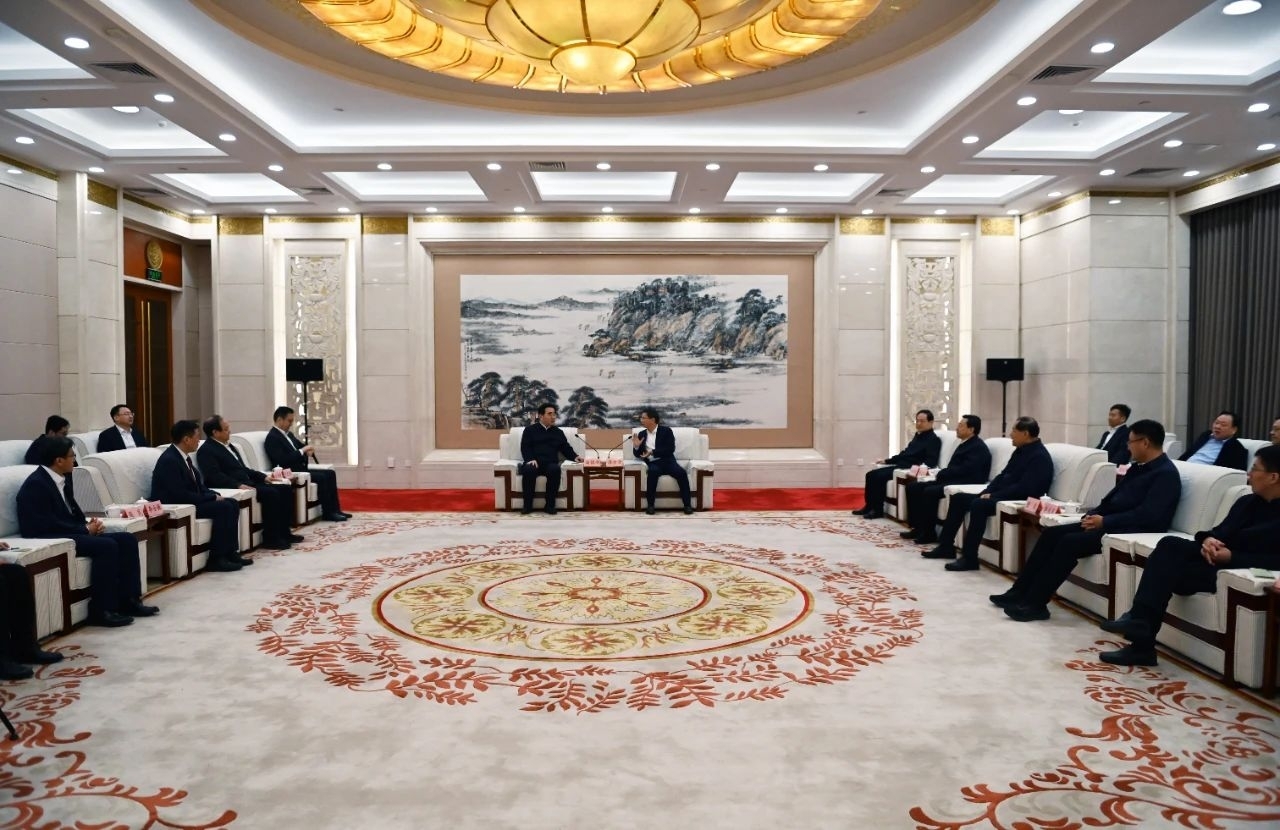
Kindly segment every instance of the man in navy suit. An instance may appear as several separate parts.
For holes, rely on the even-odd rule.
[[[292,542],[300,542],[304,538],[291,532],[293,496],[291,487],[269,484],[265,473],[247,467],[235,446],[230,441],[231,431],[229,423],[219,415],[214,415],[204,421],[202,428],[207,438],[196,452],[199,468],[208,486],[221,489],[250,489],[255,491],[261,510],[263,526],[262,547],[275,550],[289,549]]]
[[[30,465],[41,465],[42,450],[44,445],[50,438],[59,437],[64,437],[68,434],[70,425],[68,420],[59,415],[51,415],[46,419],[45,432],[34,440],[25,453],[24,463]]]
[[[873,462],[878,465],[864,476],[864,507],[851,512],[868,519],[883,518],[883,508],[887,485],[892,479],[896,469],[904,469],[920,464],[935,468],[940,460],[941,440],[934,430],[935,416],[931,410],[923,409],[915,413],[915,433],[906,447],[898,454]]]
[[[75,451],[70,438],[58,437],[45,442],[40,466],[25,480],[17,493],[16,504],[21,535],[28,538],[69,538],[74,541],[77,555],[91,559],[91,580],[88,624],[115,627],[131,624],[134,617],[154,616],[159,609],[140,603],[141,582],[138,543],[131,533],[105,532],[101,519],[87,520],[75,499],[71,475],[75,462]]]
[[[111,408],[110,412],[114,425],[102,431],[98,438],[97,452],[117,451],[129,448],[150,446],[145,436],[140,430],[133,429],[134,413],[127,404],[117,404]]]
[[[254,563],[238,554],[239,518],[239,504],[225,498],[209,489],[195,464],[195,453],[199,445],[198,426],[193,420],[181,420],[172,425],[171,434],[173,444],[162,452],[153,469],[150,499],[166,503],[195,505],[197,518],[212,519],[213,527],[210,542],[210,553],[205,570],[218,571],[235,571]]]
[[[19,680],[29,678],[34,674],[33,670],[22,664],[52,664],[63,660],[63,654],[41,650],[38,644],[34,597],[31,578],[26,569],[19,564],[0,562],[0,680]],[[0,551],[9,550],[9,544],[0,540]]]
[[[1126,423],[1131,413],[1130,407],[1124,404],[1118,403],[1111,407],[1108,413],[1108,430],[1104,432],[1096,447],[1107,452],[1109,462],[1119,466],[1130,462],[1130,452],[1128,447],[1129,429]]]
[[[1248,457],[1247,450],[1239,440],[1240,424],[1240,417],[1232,411],[1223,411],[1217,415],[1209,430],[1199,435],[1179,460],[1185,462],[1219,466],[1234,469],[1245,470]]]
[[[658,480],[663,475],[671,476],[676,481],[681,497],[684,514],[693,514],[690,485],[687,473],[675,458],[675,440],[673,431],[669,427],[661,426],[661,416],[655,408],[644,408],[639,415],[639,420],[644,429],[632,435],[632,456],[647,463],[646,486],[647,514],[652,515],[656,512],[655,503]]]
[[[1046,494],[1053,480],[1054,466],[1049,453],[1039,438],[1040,427],[1035,419],[1024,416],[1017,419],[1009,435],[1015,448],[1004,470],[978,494],[959,493],[951,496],[938,547],[921,554],[926,559],[954,559],[954,538],[967,517],[968,525],[964,535],[960,558],[946,563],[946,569],[954,572],[979,569],[978,552],[988,519],[995,514],[998,501],[1020,499]]]
[[[316,484],[321,505],[323,518],[328,521],[339,522],[347,521],[351,515],[341,510],[335,472],[330,469],[310,468],[309,464],[317,460],[312,446],[304,443],[290,432],[296,418],[294,409],[280,405],[273,414],[274,428],[269,430],[264,442],[270,464],[298,472],[306,471]]]
[[[539,407],[539,421],[524,428],[521,438],[521,451],[522,463],[519,468],[522,478],[522,514],[531,514],[537,477],[546,477],[546,488],[544,498],[544,513],[556,514],[556,495],[559,491],[561,455],[567,460],[582,461],[559,427],[555,426],[558,414],[555,404],[545,403]]]
[[[906,485],[905,492],[909,529],[900,534],[903,538],[914,539],[921,544],[935,544],[938,538],[936,532],[938,506],[944,494],[946,485],[984,484],[989,480],[991,461],[990,449],[980,437],[981,419],[975,414],[962,415],[956,426],[956,434],[959,441],[946,468],[940,470],[932,482],[911,482]]]
[[[1049,619],[1048,602],[1081,559],[1101,553],[1103,534],[1165,532],[1171,524],[1181,496],[1181,478],[1173,462],[1163,451],[1165,429],[1155,420],[1142,419],[1131,425],[1128,442],[1133,464],[1097,507],[1086,514],[1078,524],[1065,524],[1044,529],[1012,586],[1007,592],[989,597],[993,603],[1004,608],[1006,616],[1021,622]]]

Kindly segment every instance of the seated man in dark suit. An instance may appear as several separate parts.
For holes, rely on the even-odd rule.
[[[655,503],[658,481],[661,475],[668,475],[677,482],[685,514],[693,514],[689,479],[686,471],[675,459],[675,435],[669,427],[661,426],[661,416],[655,408],[644,408],[639,415],[639,420],[644,429],[632,435],[632,456],[647,463],[646,488],[646,513],[652,515],[656,513]]]
[[[851,512],[868,519],[882,518],[887,483],[892,480],[895,469],[904,469],[920,464],[936,468],[941,454],[941,440],[934,430],[934,415],[930,410],[922,409],[915,413],[915,433],[906,447],[898,454],[873,462],[880,466],[867,472],[864,479],[864,507]]]
[[[213,415],[201,425],[207,438],[200,446],[196,454],[200,470],[208,487],[222,489],[250,489],[255,491],[261,510],[263,529],[262,547],[275,550],[288,549],[294,541],[302,541],[304,537],[292,533],[293,497],[291,487],[269,484],[265,473],[246,467],[236,447],[230,442],[231,431],[229,423],[219,415]]]
[[[1280,446],[1271,445],[1260,448],[1255,454],[1248,480],[1253,493],[1238,500],[1221,523],[1210,530],[1197,533],[1192,541],[1168,535],[1159,542],[1144,567],[1131,610],[1117,619],[1102,624],[1103,630],[1122,635],[1132,643],[1121,649],[1100,653],[1101,661],[1118,665],[1154,666],[1157,662],[1155,642],[1172,594],[1186,595],[1216,591],[1218,571],[1228,568],[1247,568],[1280,569],[1280,467]]]
[[[30,678],[34,672],[24,664],[54,664],[64,659],[61,653],[40,650],[36,635],[35,601],[30,576],[24,567],[17,564],[0,561],[0,680],[18,680]],[[0,540],[0,551],[9,550],[9,544]]]
[[[91,579],[88,624],[115,627],[131,624],[134,617],[155,615],[159,609],[141,603],[141,575],[137,539],[130,533],[104,531],[102,520],[95,518],[87,521],[75,498],[71,474],[75,461],[75,453],[71,439],[60,437],[46,441],[41,461],[42,467],[34,471],[20,487],[16,500],[19,524],[22,535],[28,538],[69,538],[75,543],[76,555],[91,559]]]
[[[36,465],[41,464],[42,448],[50,438],[59,437],[65,437],[69,431],[69,421],[59,415],[52,415],[47,418],[44,433],[36,438],[25,453],[24,462],[29,465]]]
[[[1108,461],[1118,466],[1129,463],[1130,457],[1128,446],[1129,428],[1126,423],[1131,413],[1130,407],[1124,404],[1118,403],[1111,407],[1108,413],[1108,430],[1104,433],[1095,448],[1105,450],[1108,455]]]
[[[134,414],[131,408],[125,404],[117,404],[111,408],[110,412],[114,425],[102,431],[98,436],[97,452],[101,453],[129,448],[150,446],[145,436],[140,430],[133,429]]]
[[[556,514],[556,497],[560,482],[560,457],[570,460],[582,461],[559,428],[555,426],[558,413],[554,404],[544,403],[539,408],[539,420],[523,429],[521,441],[522,463],[519,468],[522,477],[523,493],[522,515],[531,513],[537,477],[542,476],[546,478],[544,513]]]
[[[925,482],[914,481],[907,484],[905,490],[909,529],[900,534],[903,538],[914,539],[921,544],[933,544],[937,542],[936,530],[938,505],[943,497],[945,485],[984,484],[989,480],[991,461],[990,449],[980,437],[981,419],[974,414],[962,415],[957,424],[956,433],[959,441],[946,468],[940,470],[933,481]]]
[[[309,464],[316,461],[314,449],[310,444],[305,444],[291,432],[296,417],[293,408],[280,405],[273,414],[274,428],[268,432],[265,442],[265,449],[271,465],[299,472],[307,472],[316,484],[323,517],[326,521],[340,522],[348,520],[351,516],[341,510],[335,471],[330,469],[310,468]]]
[[[952,496],[940,536],[940,545],[922,554],[924,558],[951,559],[955,556],[954,538],[967,517],[968,522],[959,559],[946,563],[946,569],[954,572],[979,569],[978,553],[988,519],[995,514],[998,501],[1022,499],[1045,494],[1053,482],[1054,468],[1051,457],[1039,438],[1039,425],[1035,419],[1024,416],[1017,419],[1010,434],[1015,450],[1003,471],[979,494],[959,493]]]
[[[1163,532],[1168,530],[1178,506],[1181,494],[1181,478],[1173,462],[1163,451],[1165,429],[1157,421],[1143,419],[1132,424],[1128,441],[1134,463],[1097,507],[1085,515],[1079,523],[1045,528],[1009,591],[989,597],[993,603],[1004,608],[1007,616],[1021,622],[1049,619],[1047,604],[1081,558],[1101,553],[1103,534]]]
[[[1274,421],[1269,434],[1269,438],[1273,445],[1280,445],[1280,418]]]
[[[210,545],[210,552],[206,570],[215,571],[236,571],[254,562],[239,555],[239,504],[225,498],[209,489],[195,464],[195,453],[199,444],[198,425],[193,420],[180,420],[171,427],[172,445],[162,452],[153,469],[150,498],[168,504],[192,504],[198,518],[211,519],[213,523]]]
[[[1201,433],[1179,460],[1185,462],[1219,466],[1233,469],[1244,470],[1248,459],[1247,450],[1238,439],[1240,428],[1240,418],[1235,412],[1223,411],[1214,420],[1209,431]]]

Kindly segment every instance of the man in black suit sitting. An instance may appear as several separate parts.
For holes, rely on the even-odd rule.
[[[1232,411],[1223,411],[1217,415],[1209,430],[1199,435],[1179,460],[1184,462],[1211,465],[1240,470],[1245,470],[1248,459],[1247,450],[1239,440],[1240,417]]]
[[[288,549],[292,542],[300,542],[304,538],[291,532],[292,507],[292,487],[268,484],[266,473],[248,468],[244,463],[239,452],[230,441],[231,431],[229,423],[219,415],[214,415],[204,421],[202,427],[207,438],[197,451],[198,466],[208,486],[221,489],[250,489],[256,492],[261,511],[263,527],[263,547],[275,550]]]
[[[64,659],[61,653],[41,650],[38,645],[34,595],[30,576],[24,567],[16,563],[0,562],[0,680],[18,680],[30,678],[34,671],[23,664],[54,664]],[[0,551],[9,550],[9,544],[0,540]]]
[[[1125,404],[1117,403],[1111,407],[1108,413],[1108,430],[1104,432],[1096,447],[1107,452],[1109,462],[1119,466],[1130,462],[1130,453],[1128,445],[1129,431],[1127,421],[1131,413],[1131,408]]]
[[[341,522],[349,519],[350,515],[341,510],[335,472],[330,469],[310,468],[309,464],[316,461],[314,449],[310,444],[305,444],[290,431],[296,418],[294,409],[280,405],[273,414],[274,428],[268,432],[265,441],[265,450],[271,465],[299,472],[306,471],[317,485],[318,494],[321,505],[323,518],[328,521]]]
[[[911,482],[906,485],[905,492],[909,529],[900,534],[903,538],[914,539],[921,544],[935,544],[938,538],[936,532],[938,507],[947,485],[984,484],[989,480],[991,457],[990,449],[980,437],[981,419],[975,414],[962,415],[956,426],[956,434],[959,441],[946,468],[940,470],[934,480],[929,482]]]
[[[42,450],[44,445],[50,438],[61,437],[66,437],[69,431],[69,421],[59,415],[50,415],[46,421],[44,433],[33,441],[25,454],[24,463],[31,465],[41,465]]]
[[[131,624],[134,617],[154,616],[159,609],[141,603],[141,577],[137,539],[130,533],[105,531],[101,519],[87,520],[75,499],[71,475],[75,462],[75,451],[70,438],[59,437],[48,440],[43,449],[41,464],[23,483],[17,495],[16,504],[21,535],[28,538],[71,538],[75,544],[77,555],[91,559],[91,579],[88,624],[115,627]]]
[[[639,415],[639,420],[644,429],[632,435],[632,456],[647,463],[646,486],[647,514],[652,515],[656,512],[655,503],[658,481],[662,475],[669,475],[676,481],[681,497],[684,514],[693,514],[689,479],[686,470],[675,460],[675,440],[673,431],[668,427],[662,426],[660,414],[654,408],[644,408]]]
[[[915,433],[906,447],[897,454],[874,462],[879,466],[866,473],[864,481],[864,507],[851,512],[868,519],[883,518],[883,507],[887,484],[891,481],[896,469],[903,469],[922,464],[935,468],[939,461],[941,450],[941,440],[934,430],[934,415],[931,410],[923,409],[915,413]]]
[[[150,499],[172,504],[192,504],[195,508],[197,517],[212,520],[213,525],[210,543],[210,554],[205,570],[213,571],[236,571],[254,562],[239,555],[239,504],[225,498],[209,489],[194,462],[195,453],[199,444],[198,425],[193,420],[180,420],[171,427],[172,445],[162,452],[153,469]]]
[[[116,451],[129,448],[150,446],[145,436],[140,430],[133,429],[134,414],[131,408],[125,404],[117,404],[111,408],[110,412],[114,425],[102,431],[98,438],[97,453]]]
[[[539,407],[539,420],[523,429],[521,440],[521,454],[523,462],[519,468],[522,477],[523,499],[522,514],[531,514],[537,477],[545,475],[546,485],[544,504],[544,513],[556,514],[556,495],[559,491],[561,455],[567,460],[582,461],[559,428],[555,426],[558,413],[555,404],[545,403]]]

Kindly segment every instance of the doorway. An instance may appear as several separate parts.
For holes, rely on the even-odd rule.
[[[124,286],[125,306],[125,359],[126,401],[135,411],[135,427],[142,430],[153,446],[162,446],[168,442],[169,429],[173,422],[172,357],[172,305],[175,299],[174,292],[129,283]]]

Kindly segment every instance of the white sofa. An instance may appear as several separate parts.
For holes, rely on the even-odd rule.
[[[73,443],[78,458],[83,458],[91,454],[95,454],[97,450],[98,437],[101,431],[101,430],[71,434],[67,436]]]
[[[896,471],[893,477],[886,485],[884,514],[903,523],[907,523],[907,503],[902,494],[905,488],[905,480],[909,475],[909,470],[901,469]],[[937,431],[941,444],[938,468],[945,467],[949,462],[959,442],[958,437],[954,431],[943,429]]]
[[[1252,465],[1257,450],[1271,444],[1270,440],[1248,439],[1240,439],[1240,442],[1246,450],[1247,454],[1245,468],[1246,473]]]
[[[713,509],[714,483],[714,465],[709,456],[709,436],[694,427],[672,427],[676,460],[689,476],[692,505],[696,511]],[[645,462],[632,458],[629,442],[623,446],[624,459],[623,508],[629,510],[644,510],[648,468]],[[682,509],[678,484],[668,475],[659,479],[655,497],[655,509]],[[643,428],[632,429],[633,435]]]
[[[523,482],[517,468],[522,461],[520,445],[524,427],[512,427],[510,431],[499,435],[499,458],[494,467],[495,510],[512,510],[522,508]],[[581,464],[573,461],[562,461],[560,487],[555,496],[556,509],[580,510],[585,508],[587,499],[585,478]],[[585,438],[580,434],[564,430],[567,439],[578,457],[585,457],[587,450]],[[535,487],[535,503],[529,506],[534,509],[542,507],[546,499],[546,477],[538,477]]]
[[[311,479],[310,474],[305,471],[295,471],[293,482],[295,505],[293,523],[295,527],[311,523],[319,519],[322,513],[322,508],[319,502],[318,487]],[[234,433],[230,440],[242,454],[245,465],[266,473],[273,469],[265,448],[265,440],[269,430]],[[261,530],[261,515],[259,506],[253,515],[254,529],[260,540]],[[328,468],[330,465],[310,464],[317,468]]]
[[[0,440],[0,467],[16,466],[25,464],[25,455],[32,442],[24,439]]]

